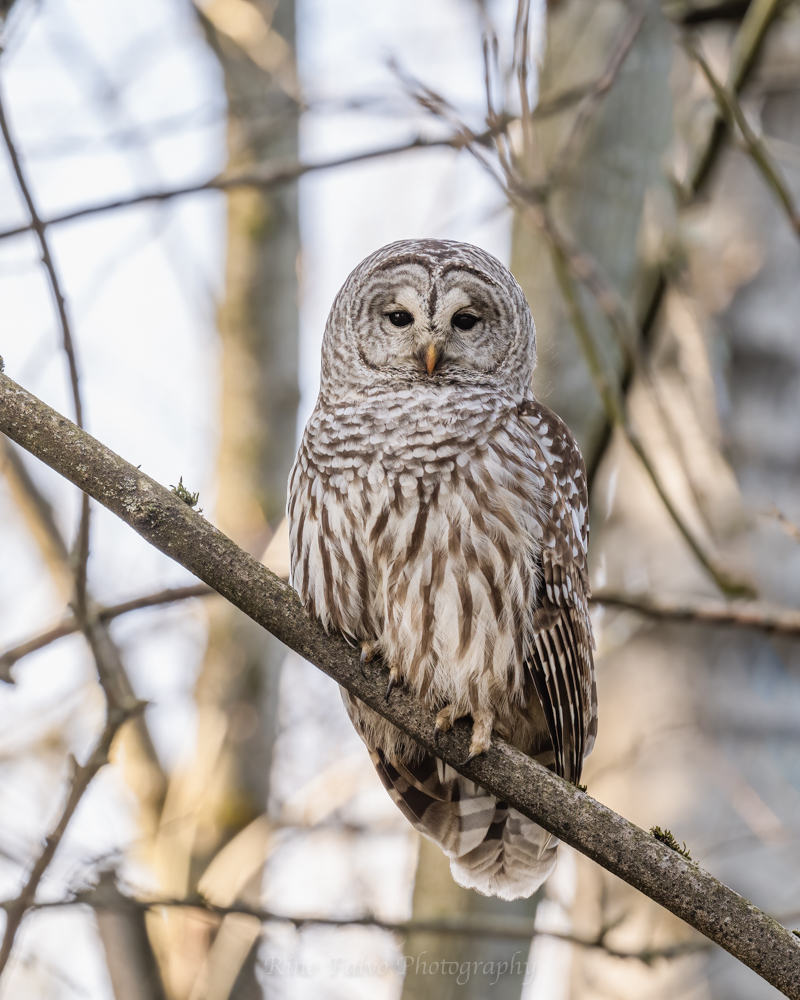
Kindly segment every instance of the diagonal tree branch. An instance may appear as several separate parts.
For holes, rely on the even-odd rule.
[[[796,235],[800,236],[800,216],[791,191],[781,175],[780,169],[774,162],[762,138],[756,134],[748,122],[736,95],[728,91],[716,77],[707,61],[696,46],[689,41],[686,46],[688,52],[698,63],[712,91],[719,110],[733,134],[735,125],[739,128],[747,151],[768,185],[773,191],[782,205],[792,228]]]
[[[173,494],[5,376],[0,373],[0,430],[112,511],[156,547],[188,569],[280,639],[414,739],[419,745],[676,914],[749,966],[793,1000],[800,1000],[800,941],[783,926],[696,865],[500,739],[494,738],[489,752],[466,764],[470,727],[460,724],[434,744],[434,718],[409,692],[398,691],[390,702],[385,701],[387,669],[375,666],[364,674],[357,651],[338,635],[327,635],[321,625],[309,619],[295,592]]]

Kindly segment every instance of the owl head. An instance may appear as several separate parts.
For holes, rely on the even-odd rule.
[[[473,245],[443,240],[407,240],[390,244],[370,255],[353,270],[337,296],[327,322],[322,351],[322,392],[339,397],[361,392],[370,387],[391,389],[417,384],[433,390],[447,386],[485,387],[519,400],[529,395],[536,350],[534,321],[523,292],[510,272],[494,257]]]

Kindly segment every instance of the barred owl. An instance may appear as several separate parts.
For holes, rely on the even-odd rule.
[[[334,302],[323,338],[320,398],[306,428],[290,478],[288,502],[292,583],[311,615],[360,646],[365,661],[379,655],[390,669],[389,687],[405,685],[435,714],[435,730],[447,731],[459,717],[472,717],[470,757],[488,750],[492,730],[569,781],[577,782],[596,733],[596,705],[586,557],[588,520],[585,468],[573,435],[557,415],[533,398],[530,384],[535,361],[535,327],[526,299],[512,275],[492,256],[473,246],[450,241],[410,240],[389,245],[371,255],[352,272]],[[343,690],[346,708],[389,794],[412,824],[447,853],[456,882],[509,900],[532,894],[554,868],[557,839],[414,743],[382,717]]]

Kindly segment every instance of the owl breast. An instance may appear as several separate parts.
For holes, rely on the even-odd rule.
[[[290,481],[289,512],[294,586],[313,615],[357,641],[369,644],[412,690],[431,707],[454,706],[455,717],[487,710],[500,721],[518,716],[524,701],[526,651],[532,636],[543,517],[541,457],[530,450],[530,434],[521,429],[515,408],[481,393],[465,399],[463,389],[452,399],[420,400],[418,392],[397,401],[392,413],[376,400],[328,409],[322,399],[308,425]],[[369,712],[370,741],[394,758],[397,731]]]

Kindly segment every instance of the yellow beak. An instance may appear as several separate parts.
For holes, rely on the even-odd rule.
[[[425,355],[425,361],[428,374],[431,376],[438,360],[438,356],[436,348],[433,343],[430,343],[427,348]]]

